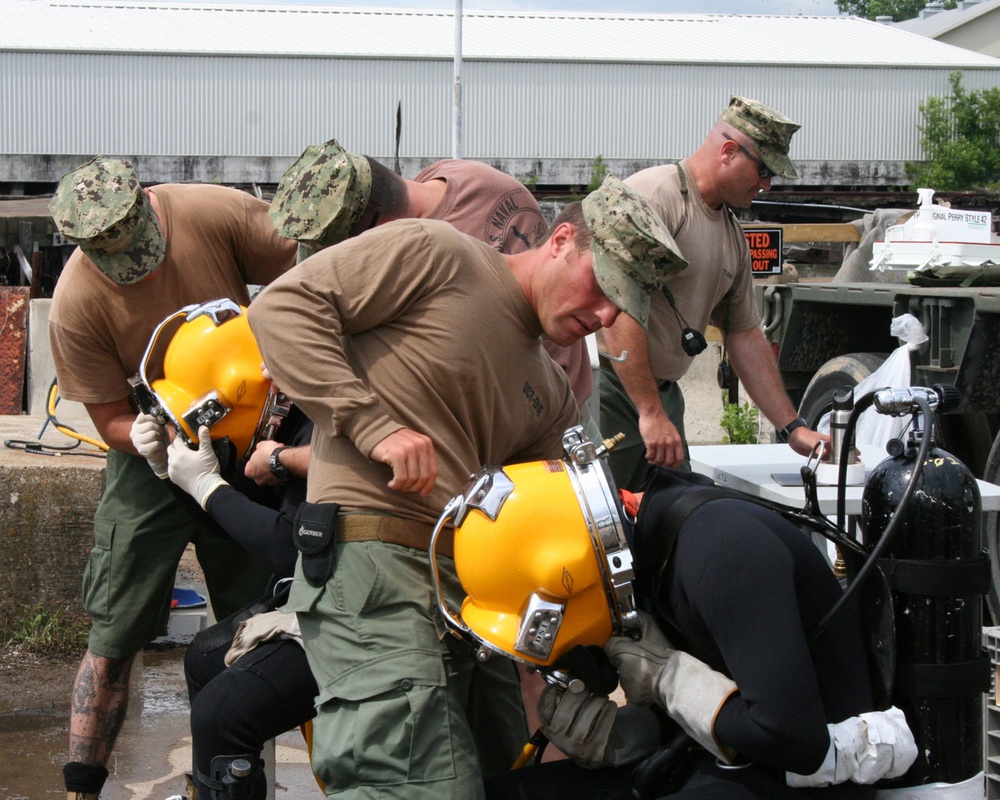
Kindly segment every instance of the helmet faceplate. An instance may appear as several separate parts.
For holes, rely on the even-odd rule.
[[[591,444],[578,426],[564,435],[565,459],[484,468],[474,475],[462,494],[452,499],[438,523],[430,551],[439,605],[451,631],[476,645],[484,659],[491,650],[537,666],[551,666],[576,645],[602,645],[612,635],[637,624],[632,591],[632,566],[623,521],[625,517],[601,456],[607,449]],[[456,573],[466,594],[457,617],[444,602],[437,570],[436,539],[447,519],[454,521],[454,556]]]
[[[213,440],[229,437],[240,459],[250,452],[268,416],[274,393],[261,371],[262,358],[246,318],[246,309],[230,300],[218,300],[209,303],[187,306],[165,319],[154,331],[140,365],[140,377],[166,415],[188,443],[197,443],[197,429],[202,425],[209,426]]]

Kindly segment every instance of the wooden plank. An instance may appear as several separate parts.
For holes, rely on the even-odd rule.
[[[6,219],[33,218],[52,220],[48,207],[51,198],[47,196],[27,196],[19,198],[9,198],[0,200],[0,218]]]
[[[860,242],[860,235],[854,225],[849,223],[803,223],[781,224],[757,223],[741,223],[744,230],[752,230],[756,228],[781,228],[783,232],[783,240],[785,244],[792,243],[815,242]]]

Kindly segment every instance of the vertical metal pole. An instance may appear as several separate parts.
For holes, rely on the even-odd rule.
[[[455,159],[463,159],[463,119],[461,74],[462,70],[462,25],[463,19],[462,0],[456,0],[455,9],[455,44],[453,98],[453,143],[452,154]]]
[[[40,250],[36,249],[32,252],[31,279],[30,280],[29,299],[34,299],[40,297],[40,291],[41,277],[43,269],[43,257]]]

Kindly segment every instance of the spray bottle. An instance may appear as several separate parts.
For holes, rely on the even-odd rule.
[[[937,231],[933,220],[932,203],[934,188],[918,188],[918,209],[914,217],[905,224],[905,239],[912,241],[922,241],[931,242],[937,240]]]

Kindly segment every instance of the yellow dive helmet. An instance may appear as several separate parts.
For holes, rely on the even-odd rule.
[[[153,396],[153,400],[189,444],[197,444],[197,428],[208,425],[213,440],[228,438],[235,447],[237,460],[249,454],[268,420],[275,397],[271,382],[264,378],[261,369],[262,357],[246,318],[245,308],[227,298],[206,303],[186,306],[163,320],[153,333],[140,365],[139,379]]]
[[[472,476],[462,493],[449,502],[434,528],[430,550],[431,565],[439,609],[450,632],[477,648],[476,658],[484,662],[494,651],[536,667],[551,668],[576,645],[602,646],[612,634],[620,634],[638,625],[632,588],[633,570],[624,524],[626,517],[602,456],[614,445],[610,440],[595,446],[578,426],[563,434],[564,459],[499,466],[485,466]],[[437,560],[437,542],[448,519],[454,523],[454,565],[465,596],[458,613],[449,608],[443,592]]]

